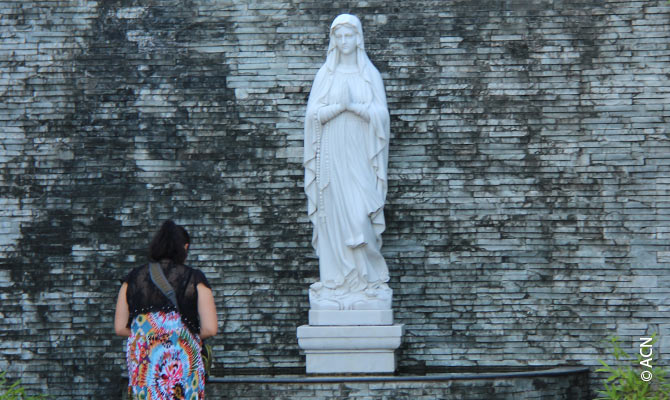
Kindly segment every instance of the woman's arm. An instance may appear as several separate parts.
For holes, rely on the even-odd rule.
[[[129,310],[127,301],[126,296],[128,284],[127,283],[123,283],[118,295],[115,314],[114,325],[115,333],[120,336],[129,337],[131,333],[130,329],[127,326],[129,315]]]
[[[217,335],[218,327],[216,308],[212,291],[208,287],[201,283],[197,285],[198,301],[198,311],[200,322],[200,335],[201,339],[205,339]]]

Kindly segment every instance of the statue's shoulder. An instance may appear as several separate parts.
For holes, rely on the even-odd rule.
[[[377,80],[377,79],[381,81],[381,75],[379,71],[376,67],[372,62],[368,62],[366,66],[367,71],[373,78]]]
[[[328,75],[329,71],[326,64],[324,63],[319,69],[316,74],[315,77],[315,81],[319,80],[324,79],[324,77]]]
[[[311,92],[311,95],[316,95],[317,97],[321,95],[323,91],[327,86],[328,78],[330,76],[329,71],[325,64],[320,67],[313,81]]]

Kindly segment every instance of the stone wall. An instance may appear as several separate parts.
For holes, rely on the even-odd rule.
[[[314,74],[325,58],[328,25],[336,15],[347,11],[361,16],[369,55],[385,80],[392,125],[384,253],[390,268],[397,322],[405,324],[407,333],[398,355],[400,368],[418,370],[436,367],[575,365],[596,366],[608,347],[601,341],[616,333],[633,352],[640,336],[660,332],[655,351],[663,365],[670,328],[670,201],[670,75],[670,5],[665,1],[528,0],[382,1],[156,0],[144,1],[33,0],[0,2],[0,368],[22,379],[31,391],[43,390],[58,398],[106,398],[116,390],[124,369],[123,342],[112,334],[113,311],[120,276],[146,260],[146,244],[162,219],[173,218],[192,231],[191,265],[202,268],[214,286],[222,333],[212,341],[221,373],[303,369],[304,363],[294,333],[307,319],[307,287],[318,278],[302,185],[302,125],[306,101]]]

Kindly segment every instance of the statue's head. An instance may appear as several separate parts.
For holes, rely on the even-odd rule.
[[[341,14],[335,18],[331,25],[330,32],[330,37],[332,42],[334,37],[337,37],[337,31],[341,32],[346,30],[353,34],[355,39],[355,44],[357,48],[363,49],[363,36],[362,25],[360,21],[356,16],[348,14]]]
[[[341,14],[335,18],[330,27],[330,42],[328,50],[328,57],[327,64],[331,72],[339,62],[339,53],[344,53],[355,52],[358,54],[357,59],[359,68],[363,68],[369,61],[365,52],[362,26],[360,21],[356,16],[348,14]]]

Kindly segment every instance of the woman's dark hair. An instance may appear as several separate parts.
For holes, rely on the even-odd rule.
[[[178,264],[183,264],[186,258],[187,254],[185,247],[186,244],[190,244],[190,237],[185,228],[176,224],[171,220],[167,220],[162,225],[151,241],[149,248],[149,256],[154,261],[159,261],[164,259],[168,259]]]

